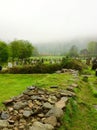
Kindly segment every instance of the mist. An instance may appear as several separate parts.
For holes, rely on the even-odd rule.
[[[52,43],[58,42],[69,41],[73,39],[88,38],[92,38],[97,36],[97,0],[46,0],[4,0],[0,0],[0,39],[2,40],[11,41],[15,39],[21,39],[28,40],[35,44],[38,43],[45,43],[54,42]]]

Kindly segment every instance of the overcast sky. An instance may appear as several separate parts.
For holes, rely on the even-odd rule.
[[[0,39],[2,40],[6,40],[10,41],[16,39],[20,39],[29,40],[36,43],[39,42],[58,41],[70,39],[78,37],[97,36],[97,0],[0,0]]]

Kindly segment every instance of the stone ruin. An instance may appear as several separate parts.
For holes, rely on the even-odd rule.
[[[16,97],[14,97],[4,102],[3,102],[6,108],[6,110],[4,110],[0,111],[0,130],[56,130],[61,126],[61,122],[60,120],[63,115],[65,111],[66,105],[71,97],[76,96],[74,92],[74,88],[79,86],[77,84],[73,84],[70,86],[65,90],[57,90],[53,92],[48,91],[44,89],[41,89],[37,87],[32,87],[34,86],[29,87],[20,95]],[[57,88],[56,86],[52,86],[51,88]]]
[[[57,74],[64,73],[68,73],[73,75],[74,76],[78,76],[79,74],[78,70],[70,69],[63,68],[63,69],[56,71]]]

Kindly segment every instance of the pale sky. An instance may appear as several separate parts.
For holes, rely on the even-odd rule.
[[[57,41],[65,40],[74,38],[79,37],[93,36],[97,36],[97,0],[0,0],[0,39],[2,40],[6,40],[11,41],[15,39],[20,39],[29,40],[36,43],[40,42]]]

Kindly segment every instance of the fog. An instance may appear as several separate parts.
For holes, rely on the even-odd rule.
[[[95,38],[97,35],[97,0],[0,0],[0,38],[1,40],[10,41],[16,39],[22,39],[31,41],[33,43],[37,43],[54,42],[58,42],[75,39],[86,38]]]

